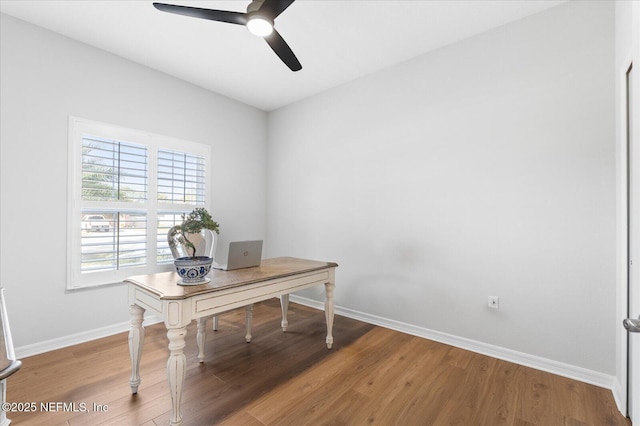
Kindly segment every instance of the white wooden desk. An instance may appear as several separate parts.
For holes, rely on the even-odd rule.
[[[186,370],[186,358],[184,354],[186,327],[193,319],[197,320],[274,297],[285,296],[292,292],[316,285],[324,284],[326,293],[325,310],[327,329],[326,343],[328,348],[332,348],[333,338],[332,333],[334,312],[333,303],[333,292],[335,284],[335,269],[338,264],[285,257],[263,260],[259,267],[228,271],[213,270],[208,276],[211,282],[195,286],[178,286],[177,282],[179,278],[175,272],[170,272],[130,277],[124,281],[129,284],[129,299],[131,322],[129,337],[129,346],[132,364],[132,375],[129,383],[133,394],[137,393],[141,381],[139,370],[144,334],[143,322],[144,312],[148,310],[161,316],[166,326],[170,352],[167,364],[167,373],[173,408],[170,426],[182,425],[181,399]],[[204,328],[199,325],[197,342],[202,355],[204,343]],[[282,327],[286,329],[286,317],[288,297],[281,297],[283,312]]]

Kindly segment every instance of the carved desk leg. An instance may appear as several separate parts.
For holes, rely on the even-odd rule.
[[[287,317],[289,301],[289,294],[284,294],[280,296],[281,306],[282,316],[282,320],[281,325],[283,332],[286,332],[288,327],[288,322]]]
[[[206,341],[206,325],[207,317],[201,317],[196,320],[197,324],[197,336],[196,338],[199,351],[198,358],[200,363],[204,363],[204,349]]]
[[[145,311],[144,309],[136,305],[132,305],[130,308],[130,316],[131,326],[128,337],[129,346],[132,368],[132,372],[129,384],[131,388],[132,394],[136,394],[141,381],[139,370],[144,338],[144,329],[142,325]]]
[[[183,423],[181,412],[181,399],[186,373],[186,357],[184,353],[186,330],[186,326],[181,328],[168,329],[167,334],[169,341],[170,356],[167,362],[167,374],[172,401],[172,415],[170,421],[170,426],[181,426]]]
[[[331,349],[333,342],[333,335],[332,335],[334,315],[334,307],[333,294],[335,286],[334,282],[325,283],[326,300],[325,301],[325,314],[327,326],[327,332],[326,343],[328,348]]]
[[[252,336],[251,332],[252,326],[253,304],[251,304],[245,307],[246,330],[246,332],[245,339],[247,343],[251,342]]]

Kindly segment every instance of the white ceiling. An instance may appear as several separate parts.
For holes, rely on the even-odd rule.
[[[302,63],[303,69],[297,72],[289,71],[264,41],[252,35],[242,26],[187,17],[160,12],[152,6],[152,1],[128,0],[111,1],[103,0],[64,1],[50,0],[1,0],[0,11],[232,98],[267,111],[272,110],[441,47],[557,5],[564,1],[553,0],[297,0],[275,21],[276,27]],[[166,3],[244,12],[250,0],[202,1],[158,0]]]

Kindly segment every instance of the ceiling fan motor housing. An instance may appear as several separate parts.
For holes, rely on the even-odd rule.
[[[254,0],[248,5],[247,10],[247,14],[249,14],[253,12],[257,12],[262,6],[264,2],[264,0]]]

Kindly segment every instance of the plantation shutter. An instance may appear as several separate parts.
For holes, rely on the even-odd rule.
[[[122,269],[146,264],[146,254],[147,220],[145,212],[128,209],[129,204],[144,203],[147,199],[148,163],[148,151],[146,146],[88,135],[84,135],[82,143],[82,202],[97,202],[93,208],[83,208],[81,226],[81,272],[91,272]]]

